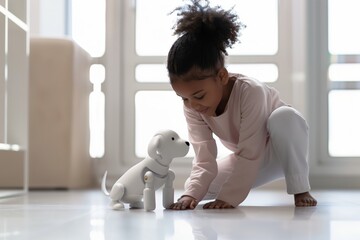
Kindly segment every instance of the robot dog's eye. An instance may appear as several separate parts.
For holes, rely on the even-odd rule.
[[[172,141],[176,140],[174,139],[176,138],[172,137]]]

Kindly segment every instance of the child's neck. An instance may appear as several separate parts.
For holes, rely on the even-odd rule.
[[[233,88],[235,81],[236,80],[231,77],[230,77],[226,86],[224,86],[223,92],[223,96],[221,101],[217,108],[215,113],[217,117],[224,113],[225,110]]]

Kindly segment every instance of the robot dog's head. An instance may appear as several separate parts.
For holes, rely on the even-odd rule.
[[[155,134],[151,140],[148,146],[148,156],[156,160],[161,164],[167,166],[170,164],[173,158],[185,156],[189,150],[190,143],[180,138],[177,133],[171,130],[163,130]]]

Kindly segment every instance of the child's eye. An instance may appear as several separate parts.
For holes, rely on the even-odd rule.
[[[194,96],[195,99],[200,100],[204,98],[205,94],[204,95],[198,96]]]

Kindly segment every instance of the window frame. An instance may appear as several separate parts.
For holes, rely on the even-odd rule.
[[[358,169],[360,166],[360,157],[340,157],[330,156],[328,147],[329,137],[329,100],[328,98],[330,90],[357,89],[355,82],[330,82],[328,75],[328,70],[331,64],[331,55],[328,49],[328,0],[321,0],[317,1],[307,0],[307,10],[308,14],[307,31],[308,41],[307,61],[308,89],[309,100],[308,102],[310,130],[310,164],[312,176],[317,187],[324,187],[329,186],[329,183],[336,183],[336,186],[347,187],[360,186],[354,180],[358,181],[360,175]]]

